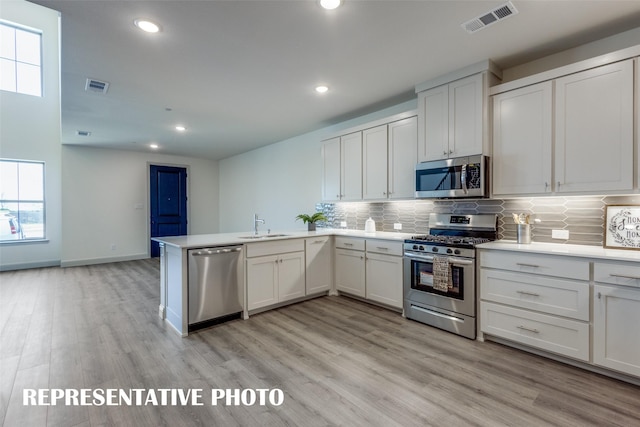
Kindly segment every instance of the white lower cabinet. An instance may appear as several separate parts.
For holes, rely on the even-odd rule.
[[[628,374],[640,377],[640,334],[637,329],[640,324],[640,266],[629,263],[595,263],[594,268],[593,327],[593,362],[598,365]]]
[[[335,262],[335,274],[336,290],[393,308],[402,309],[403,305],[402,283],[403,275],[402,250],[402,242],[389,241],[377,239],[359,239],[339,237],[336,239]]]
[[[631,261],[617,261],[601,258],[538,254],[515,250],[491,250],[481,249],[479,253],[480,263],[480,331],[487,338],[496,337],[532,348],[586,362],[585,367],[596,366],[617,372],[621,379],[625,375],[640,378],[640,334],[637,329],[640,324],[640,263]]]
[[[305,240],[306,265],[306,295],[310,295],[323,292],[330,291],[333,279],[332,248],[332,238],[329,236],[319,236],[317,237],[309,238]]]
[[[336,290],[345,292],[354,296],[365,297],[365,260],[363,251],[337,248],[335,254],[335,261],[336,267],[335,276]]]
[[[247,277],[247,310],[257,309],[305,296],[305,257],[303,240],[289,240],[283,241],[251,244],[247,245],[246,273]]]
[[[504,251],[482,251],[480,257],[480,327],[482,333],[502,338],[542,350],[583,361],[589,361],[590,328],[589,323],[589,261],[579,259],[565,259],[557,256],[524,254]]]
[[[367,253],[366,260],[366,299],[374,301],[397,308],[403,308],[402,291],[402,270],[403,266],[401,257],[378,254],[371,254]]]

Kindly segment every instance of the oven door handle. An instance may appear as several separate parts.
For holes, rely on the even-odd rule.
[[[459,265],[474,265],[474,260],[467,259],[454,257],[447,257],[450,264]],[[414,253],[405,252],[404,255],[406,258],[419,260],[430,261],[432,262],[434,260],[434,256],[428,255],[417,255]]]

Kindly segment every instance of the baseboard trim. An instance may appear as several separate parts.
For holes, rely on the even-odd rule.
[[[43,261],[23,263],[3,265],[0,265],[0,271],[10,271],[19,270],[41,268],[58,267],[62,264],[60,260],[52,260],[48,261]]]
[[[116,257],[101,258],[83,259],[79,260],[61,261],[60,266],[64,268],[69,267],[73,267],[89,265],[101,264],[119,262],[127,261],[131,261],[149,258],[149,255],[145,253],[146,254],[136,254],[124,256]]]

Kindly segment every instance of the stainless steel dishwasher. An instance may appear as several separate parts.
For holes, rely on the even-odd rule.
[[[243,311],[243,292],[244,274],[242,245],[235,246],[194,249],[188,251],[188,294],[188,316],[189,330],[194,330],[235,317]]]

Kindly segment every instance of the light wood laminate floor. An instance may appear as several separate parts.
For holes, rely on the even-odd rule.
[[[393,312],[343,297],[324,297],[256,315],[247,320],[235,320],[180,338],[158,318],[159,292],[159,267],[157,259],[82,267],[38,269],[0,273],[0,420],[7,426],[31,427],[38,426],[328,426],[640,426],[640,387],[492,343],[475,342],[405,319]],[[116,407],[22,406],[22,389],[166,388],[203,389],[205,406],[178,406]],[[282,388],[286,399],[280,407],[210,406],[211,388]]]

